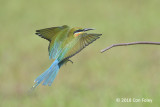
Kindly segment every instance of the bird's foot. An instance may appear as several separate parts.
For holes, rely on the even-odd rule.
[[[70,61],[73,65],[73,61],[72,61],[68,59],[68,61]]]

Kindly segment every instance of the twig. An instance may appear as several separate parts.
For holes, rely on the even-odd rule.
[[[156,45],[160,45],[160,42],[153,42],[141,41],[137,41],[139,42],[134,42],[126,43],[112,44],[112,45],[102,50],[101,49],[101,53],[102,53],[114,47],[121,46],[135,45],[139,44],[143,44]]]

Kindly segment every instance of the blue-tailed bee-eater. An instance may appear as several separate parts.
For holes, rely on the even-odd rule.
[[[82,28],[78,27],[70,28],[69,26],[65,25],[64,26],[54,27],[38,30],[36,30],[36,34],[45,39],[49,41],[49,45],[48,49],[49,53],[49,59],[54,59],[54,61],[50,67],[44,72],[34,80],[35,84],[32,88],[33,89],[37,87],[41,82],[43,84],[41,85],[46,85],[51,86],[51,85],[55,78],[61,66],[71,60],[69,60],[70,58],[79,52],[94,41],[99,38],[102,34],[86,33],[86,31],[93,30],[95,29],[91,28]]]

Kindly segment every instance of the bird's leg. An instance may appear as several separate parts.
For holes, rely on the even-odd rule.
[[[69,58],[68,61],[70,61],[73,65],[73,60],[72,62]]]

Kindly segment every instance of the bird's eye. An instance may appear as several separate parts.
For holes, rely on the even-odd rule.
[[[74,33],[73,34],[84,31],[81,29],[74,31]]]

